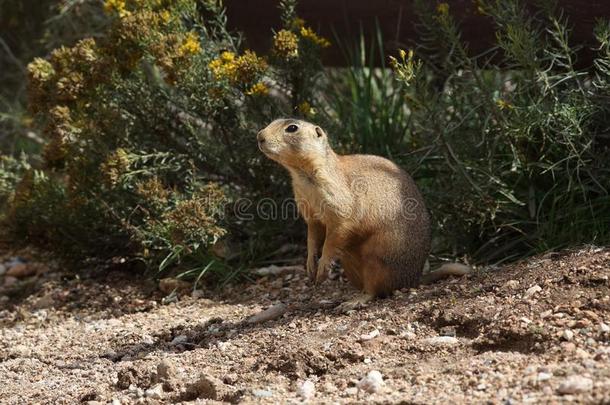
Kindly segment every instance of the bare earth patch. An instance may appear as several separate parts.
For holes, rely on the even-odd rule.
[[[334,306],[356,293],[346,283],[334,280],[314,289],[306,283],[302,268],[260,278],[254,284],[233,286],[222,291],[180,295],[178,301],[168,302],[155,285],[115,272],[106,276],[78,279],[73,275],[37,268],[36,273],[6,282],[6,273],[0,281],[0,327],[0,403],[156,403],[197,402],[268,403],[308,401],[315,403],[479,403],[489,401],[496,403],[610,403],[610,248],[589,248],[583,250],[549,254],[504,267],[395,294],[392,298],[374,302],[347,315],[335,313]],[[271,321],[247,320],[272,306]]]

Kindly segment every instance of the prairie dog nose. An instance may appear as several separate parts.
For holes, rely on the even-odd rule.
[[[261,144],[265,142],[265,138],[264,137],[263,132],[262,130],[257,133],[257,140],[259,144]]]

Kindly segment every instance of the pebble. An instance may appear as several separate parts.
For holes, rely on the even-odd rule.
[[[570,377],[569,377],[561,383],[557,390],[558,393],[564,395],[571,394],[575,394],[584,392],[589,391],[593,388],[593,381],[589,378],[575,375]]]
[[[290,273],[298,271],[302,271],[302,266],[282,266],[270,265],[270,266],[257,269],[252,271],[256,274],[260,276],[277,276],[281,275],[285,273]]]
[[[36,274],[36,268],[28,265],[24,263],[19,263],[9,268],[5,275],[20,278],[24,278]]]
[[[541,372],[537,374],[537,381],[540,382],[546,381],[551,379],[553,375],[551,373]]]
[[[185,281],[174,278],[165,278],[160,280],[159,281],[159,290],[166,294],[169,294],[175,291],[185,290],[190,288],[191,284]]]
[[[268,390],[257,389],[252,391],[253,395],[258,398],[267,398],[272,396],[273,395],[271,391],[269,390]]]
[[[0,264],[0,276],[4,275],[5,274],[7,270],[5,265],[1,263]]]
[[[529,298],[541,291],[542,291],[542,287],[536,284],[528,289],[525,293],[524,296],[525,298]]]
[[[284,303],[280,303],[266,309],[266,310],[260,312],[248,318],[247,322],[251,324],[261,323],[267,321],[279,318],[287,311],[287,307]]]
[[[297,391],[297,395],[305,400],[309,399],[315,396],[316,390],[315,384],[311,381],[310,380],[306,380],[299,384]]]
[[[163,396],[163,389],[162,384],[157,384],[151,388],[147,389],[145,392],[145,396],[149,398],[156,399],[161,399]]]
[[[359,340],[362,342],[365,341],[371,340],[379,336],[380,334],[379,330],[378,329],[374,329],[374,330],[367,334],[365,334],[361,335]]]
[[[133,384],[130,384],[128,388],[128,391],[133,395],[137,397],[143,397],[144,395],[144,390],[140,388]]]
[[[178,335],[172,340],[170,344],[173,346],[174,346],[186,343],[188,342],[188,337],[185,335]]]
[[[10,276],[7,275],[4,279],[4,286],[7,287],[11,287],[14,285],[18,282],[18,279],[16,277]]]
[[[610,326],[604,323],[601,323],[599,326],[599,332],[602,333],[609,333],[610,331]]]
[[[6,267],[9,268],[19,264],[23,264],[27,262],[23,259],[19,257],[11,257],[9,261],[5,262]]]
[[[369,393],[374,393],[378,392],[383,388],[384,384],[383,378],[381,373],[377,370],[372,370],[364,377],[358,382],[357,387],[362,390]]]
[[[574,335],[574,334],[571,330],[567,329],[565,330],[564,330],[562,334],[562,338],[567,341],[571,341],[573,339]]]
[[[49,308],[53,306],[55,302],[54,298],[53,298],[52,294],[47,294],[37,300],[33,305],[35,309],[40,309]]]
[[[195,299],[203,298],[204,296],[205,295],[203,290],[202,290],[196,289],[198,290],[195,290],[191,293],[191,297]]]
[[[424,339],[423,342],[434,346],[448,346],[455,345],[459,343],[459,341],[457,338],[450,336],[435,336],[437,337],[432,337]]]
[[[220,388],[224,385],[221,381],[209,376],[205,374],[201,374],[198,380],[191,384],[187,387],[187,391],[198,398],[208,399],[213,400],[218,400],[220,396],[219,394]]]
[[[156,373],[156,381],[160,382],[163,381],[171,381],[176,375],[176,367],[171,361],[167,359],[163,359],[160,363],[157,364]]]

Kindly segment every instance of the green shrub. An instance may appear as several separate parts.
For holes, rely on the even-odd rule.
[[[490,18],[496,28],[497,47],[478,56],[469,56],[447,4],[442,3],[434,9],[427,1],[416,2],[420,18],[420,43],[414,52],[403,52],[393,63],[398,79],[409,88],[405,100],[411,111],[409,134],[414,144],[414,160],[405,163],[417,168],[415,173],[426,194],[442,235],[452,243],[446,248],[458,252],[470,252],[480,260],[506,260],[539,251],[557,248],[576,243],[610,243],[610,160],[607,136],[610,120],[608,98],[610,94],[610,24],[606,21],[599,21],[594,32],[599,44],[593,66],[578,67],[576,53],[579,48],[569,44],[569,24],[560,11],[548,5],[534,14],[527,12],[520,1],[478,0],[478,10]]]
[[[258,232],[258,221],[240,222],[227,206],[237,197],[255,200],[265,197],[282,199],[288,195],[285,176],[256,150],[255,133],[277,115],[310,115],[309,94],[321,67],[318,53],[329,44],[295,16],[293,2],[283,2],[284,27],[274,35],[274,47],[266,57],[241,47],[240,36],[227,31],[225,14],[220,1],[197,2],[188,0],[144,1],[107,0],[102,7],[113,19],[104,34],[80,40],[73,46],[54,49],[47,59],[38,58],[28,65],[29,107],[45,136],[44,170],[28,172],[18,186],[10,206],[8,223],[19,238],[48,246],[75,257],[120,258],[144,262],[151,267],[167,268],[171,264],[204,269],[212,259],[211,248],[229,231],[238,245]]]
[[[101,12],[99,0],[66,1],[46,0],[0,0],[0,153],[16,156],[22,151],[32,155],[37,153],[43,140],[38,134],[27,111],[26,102],[26,83],[27,65],[34,57],[43,56],[52,50],[62,45],[71,45],[83,37],[94,36],[108,23],[108,17]]]

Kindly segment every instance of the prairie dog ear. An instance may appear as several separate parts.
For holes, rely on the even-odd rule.
[[[316,126],[315,129],[318,139],[319,138],[327,135],[326,134],[319,126]]]

